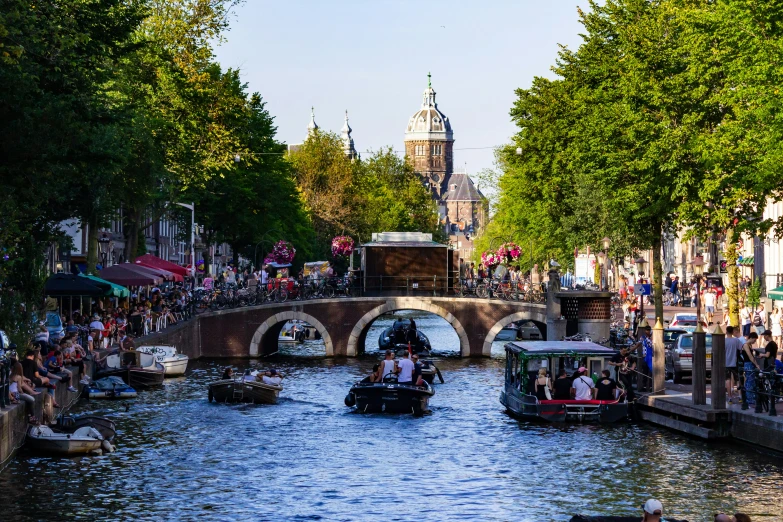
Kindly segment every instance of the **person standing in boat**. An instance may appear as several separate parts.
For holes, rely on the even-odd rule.
[[[601,377],[596,384],[596,399],[606,401],[614,401],[616,398],[617,383],[610,377],[610,370],[604,369]]]
[[[422,376],[422,365],[419,361],[419,355],[413,354],[411,358],[414,366],[413,372],[413,376],[412,381],[414,385],[419,386],[424,386],[424,380]]]
[[[380,373],[381,377],[381,381],[388,376],[397,374],[399,370],[398,369],[392,350],[386,350],[385,355],[385,359],[382,361]]]
[[[538,372],[538,376],[535,382],[535,394],[539,401],[544,400],[551,400],[552,385],[548,376],[547,377],[546,368],[540,368]]]
[[[588,370],[584,367],[580,367],[577,372],[577,375],[572,384],[572,388],[574,391],[574,396],[575,400],[589,400],[593,399],[593,390],[595,385],[590,377],[585,375]]]
[[[412,317],[410,320],[408,332],[407,338],[408,337],[407,341],[410,343],[415,343],[417,340],[416,325],[415,321]]]
[[[410,360],[408,351],[404,351],[402,360],[398,363],[398,383],[403,384],[412,384],[413,377],[414,365],[412,361]]]
[[[553,382],[554,394],[553,400],[569,400],[571,397],[570,392],[572,384],[565,369],[561,369],[556,380]]]

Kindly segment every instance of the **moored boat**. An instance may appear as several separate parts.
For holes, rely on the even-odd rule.
[[[157,346],[144,346],[137,348],[137,351],[149,354],[154,355],[157,362],[163,366],[165,377],[172,377],[184,375],[186,371],[189,360],[188,356],[184,354],[178,353],[176,347],[165,345]]]
[[[59,433],[46,426],[30,426],[27,434],[26,443],[31,449],[47,453],[67,455],[87,454],[100,451],[104,440],[99,431],[89,426],[84,426],[77,429],[72,433]]]
[[[412,413],[417,416],[429,411],[429,400],[434,394],[434,390],[426,381],[424,386],[416,386],[410,383],[398,383],[396,377],[389,376],[381,382],[371,382],[371,378],[367,377],[352,386],[344,400],[347,407],[356,407],[357,411],[369,413]]]
[[[612,349],[590,342],[558,341],[524,341],[506,343],[505,348],[507,358],[505,376],[505,385],[500,397],[500,401],[512,415],[523,418],[536,418],[554,422],[573,421],[595,421],[603,423],[611,423],[628,419],[628,405],[622,393],[618,393],[614,400],[575,400],[571,399],[555,400],[539,399],[534,392],[534,382],[539,369],[544,368],[552,369],[554,374],[563,369],[569,370],[583,367],[587,368],[588,375],[600,375],[602,370],[608,368],[608,362],[615,353]]]
[[[115,351],[105,357],[105,368],[95,373],[98,379],[107,376],[119,376],[130,386],[137,390],[162,385],[165,377],[164,367],[157,361],[154,355],[137,351]]]
[[[84,387],[84,392],[87,397],[91,399],[122,399],[135,398],[137,394],[136,390],[130,386],[118,375],[111,375],[93,382]]]
[[[105,441],[112,441],[116,435],[116,426],[111,420],[103,417],[88,415],[78,417],[66,416],[62,416],[57,419],[57,423],[50,428],[54,431],[61,433],[72,433],[85,426],[93,428],[99,432]]]
[[[419,330],[415,328],[415,323],[410,319],[406,318],[396,319],[393,325],[383,331],[379,337],[378,345],[381,350],[391,349],[397,354],[410,350],[417,355],[429,356],[431,352],[431,347],[430,342],[426,335]]]
[[[279,394],[283,389],[282,385],[267,384],[255,379],[255,375],[246,375],[223,379],[210,383],[208,390],[208,398],[210,402],[214,401],[220,403],[240,403],[244,402],[258,404],[276,404],[278,400]],[[252,380],[247,378],[252,376]]]

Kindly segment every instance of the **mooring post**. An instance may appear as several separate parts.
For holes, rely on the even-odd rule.
[[[711,371],[711,401],[712,409],[717,409],[721,410],[726,408],[726,365],[725,334],[719,324],[713,332],[712,336]]]
[[[665,395],[665,351],[663,326],[660,317],[658,317],[652,331],[653,351],[653,356],[652,381],[653,381],[652,390],[653,395]]]
[[[701,325],[701,321],[697,319],[697,327],[693,333],[692,366],[692,401],[694,405],[706,405],[706,334]]]

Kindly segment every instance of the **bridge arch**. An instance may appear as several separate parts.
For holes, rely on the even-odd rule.
[[[484,340],[482,351],[482,355],[487,357],[491,356],[492,343],[497,335],[504,327],[513,322],[521,320],[529,320],[535,323],[542,335],[542,340],[546,339],[546,316],[536,317],[540,314],[532,314],[528,311],[520,311],[504,317],[495,323],[495,324],[488,332]]]
[[[276,313],[263,322],[256,330],[250,343],[249,356],[256,357],[265,353],[272,353],[271,346],[277,347],[277,340],[283,325],[290,320],[300,320],[305,321],[315,327],[321,335],[325,345],[326,356],[334,356],[334,347],[333,342],[329,333],[325,326],[317,319],[311,315],[300,311],[291,310]]]
[[[347,356],[356,356],[361,345],[365,341],[367,331],[374,320],[384,314],[400,310],[415,310],[429,312],[441,317],[451,324],[460,339],[460,352],[462,357],[470,357],[470,345],[468,336],[463,326],[452,313],[437,304],[414,298],[388,299],[385,304],[376,307],[364,314],[360,320],[356,323],[351,332],[348,340],[346,352]]]

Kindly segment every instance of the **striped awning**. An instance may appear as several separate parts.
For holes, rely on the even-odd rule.
[[[740,266],[753,266],[754,264],[754,258],[753,256],[749,256],[743,258],[739,260],[737,264]]]

